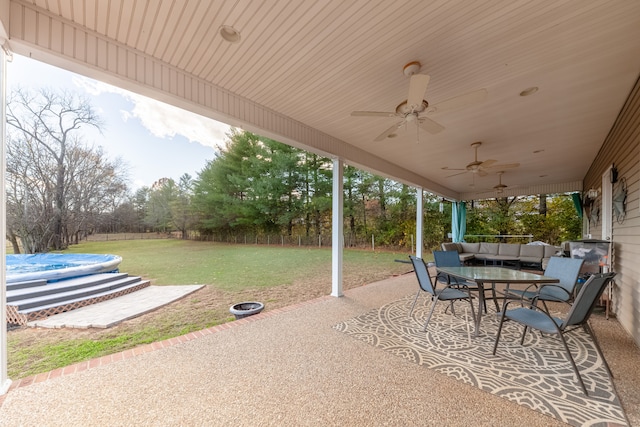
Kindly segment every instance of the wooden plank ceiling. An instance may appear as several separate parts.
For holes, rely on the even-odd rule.
[[[519,163],[499,177],[508,187],[505,194],[578,189],[640,72],[640,2],[624,0],[475,1],[459,0],[424,1],[416,0],[373,1],[219,0],[113,0],[100,2],[77,0],[11,0],[12,17],[19,8],[27,18],[32,10],[130,49],[285,116],[417,174],[467,199],[484,194],[498,183],[500,168],[491,168],[486,176],[467,172],[451,177],[475,159],[471,143],[479,140],[478,161],[494,159],[494,165]],[[374,141],[382,132],[401,121],[398,117],[351,116],[352,111],[392,112],[408,98],[410,79],[402,73],[405,63],[420,61],[419,73],[431,76],[424,97],[431,106],[422,114],[445,128],[436,135],[417,128],[415,121],[400,125],[390,138]],[[41,21],[29,27],[23,20],[10,29],[20,53],[26,52],[32,32],[49,30]],[[486,89],[486,100],[445,111],[433,110],[445,100]],[[223,25],[235,28],[241,36],[238,44],[225,41],[219,32]],[[99,48],[79,45],[76,39],[67,49],[86,49],[87,54]],[[533,86],[539,89],[532,96],[519,96],[522,91]],[[74,72],[88,73],[80,64],[66,64]]]

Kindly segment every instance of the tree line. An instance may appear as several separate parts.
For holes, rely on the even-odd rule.
[[[87,128],[102,129],[100,118],[87,100],[72,93],[17,90],[11,94],[7,110],[8,133],[7,152],[7,239],[12,243],[14,251],[31,253],[62,249],[93,233],[144,232],[177,233],[184,238],[215,239],[243,236],[281,236],[283,240],[313,242],[331,237],[332,163],[330,159],[243,131],[232,129],[223,147],[195,177],[185,173],[179,179],[161,178],[151,186],[131,191],[127,183],[126,165],[121,159],[109,160],[102,151],[84,141]],[[344,171],[344,243],[357,246],[370,241],[372,234],[378,246],[412,248],[415,230],[416,192],[413,187],[346,165]],[[474,202],[469,205],[467,234],[533,234],[535,239],[553,243],[579,237],[581,224],[568,194],[536,197],[503,198]],[[451,227],[451,203],[427,193],[424,200],[424,240],[426,248],[433,248],[448,237]]]

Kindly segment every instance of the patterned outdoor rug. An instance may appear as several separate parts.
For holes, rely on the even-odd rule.
[[[627,421],[606,369],[589,336],[581,329],[567,335],[568,343],[589,393],[589,397],[584,396],[561,343],[556,337],[542,337],[538,332],[528,333],[524,346],[520,346],[521,328],[512,322],[505,323],[496,355],[491,354],[499,322],[494,307],[489,307],[489,314],[483,315],[480,336],[474,338],[470,311],[464,302],[456,303],[456,317],[443,311],[449,304],[440,302],[429,324],[427,333],[421,332],[427,312],[428,299],[422,294],[411,317],[408,315],[414,296],[409,296],[334,326],[338,330],[386,351],[474,386],[575,426],[616,424],[627,425]]]

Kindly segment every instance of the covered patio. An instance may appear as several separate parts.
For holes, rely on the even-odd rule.
[[[523,396],[520,403],[481,390],[465,381],[464,375],[427,368],[401,352],[385,351],[374,344],[342,332],[335,327],[398,300],[410,301],[417,287],[415,275],[411,273],[346,291],[343,298],[324,297],[294,306],[262,314],[138,349],[98,359],[16,382],[0,407],[0,425],[333,425],[483,425],[506,426],[521,424],[536,426],[567,425],[552,414],[542,412],[541,402]],[[615,376],[615,385],[631,425],[640,424],[640,409],[637,382],[640,378],[635,365],[640,353],[619,325],[597,314],[592,323]],[[458,353],[467,345],[465,328],[457,328],[461,340]],[[406,309],[395,321],[408,322]],[[581,406],[581,412],[589,413],[590,408]],[[424,296],[420,304],[428,305]],[[423,324],[413,321],[419,329]],[[529,409],[538,404],[539,410]]]

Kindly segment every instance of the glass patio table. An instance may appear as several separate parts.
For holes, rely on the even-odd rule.
[[[491,289],[493,293],[493,297],[496,308],[496,311],[500,311],[495,293],[495,283],[516,284],[541,284],[558,283],[560,280],[556,278],[514,269],[496,266],[482,266],[478,267],[470,266],[462,266],[460,267],[436,267],[437,272],[461,279],[474,282],[478,285],[479,297],[479,301],[475,329],[475,336],[479,336],[480,327],[480,323],[485,302],[485,290]]]

